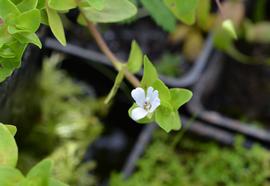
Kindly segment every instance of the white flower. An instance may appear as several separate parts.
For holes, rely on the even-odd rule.
[[[141,119],[148,115],[149,114],[153,113],[160,104],[160,101],[158,91],[153,89],[153,87],[148,87],[146,95],[144,89],[140,88],[140,87],[133,90],[132,89],[131,95],[135,101],[138,107],[134,108],[131,112],[131,118],[136,121]]]

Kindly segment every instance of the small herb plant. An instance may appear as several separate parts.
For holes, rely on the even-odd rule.
[[[181,124],[178,116],[177,109],[191,98],[191,92],[184,89],[173,89],[169,90],[158,77],[155,69],[148,58],[144,57],[138,45],[134,41],[132,45],[130,56],[127,63],[122,63],[111,51],[101,36],[94,23],[106,23],[119,22],[129,18],[135,16],[137,12],[136,6],[128,0],[117,0],[113,1],[109,0],[67,0],[63,1],[55,0],[0,0],[0,60],[0,81],[4,80],[11,75],[14,70],[20,66],[21,60],[24,52],[28,44],[31,43],[41,48],[42,44],[36,34],[41,24],[48,25],[54,35],[62,45],[66,45],[66,40],[64,28],[61,18],[62,14],[76,8],[80,11],[78,18],[79,23],[86,26],[96,41],[101,50],[110,60],[115,68],[119,73],[116,78],[115,83],[111,91],[106,100],[107,104],[116,93],[124,77],[136,88],[140,87],[145,90],[151,86],[159,93],[160,105],[153,114],[149,115],[144,121],[138,121],[144,123],[154,120],[165,130],[168,132],[173,129],[180,129]],[[156,0],[152,1],[141,0],[141,2],[150,13],[157,23],[167,30],[173,30],[177,19],[186,24],[194,24],[197,20],[201,25],[206,24],[205,19],[207,19],[209,8],[209,0],[202,3],[197,0]],[[144,65],[144,75],[141,83],[133,74],[141,69],[142,62]],[[228,20],[224,24],[229,33],[234,33],[233,27]],[[175,106],[171,101],[175,99],[177,100]]]
[[[85,26],[90,32],[100,49],[107,57],[118,72],[114,85],[105,101],[107,104],[114,97],[124,78],[128,80],[135,89],[132,93],[135,102],[129,110],[129,115],[138,123],[149,123],[154,121],[163,129],[167,132],[174,130],[179,130],[181,126],[178,110],[181,106],[190,100],[192,96],[192,92],[186,89],[180,88],[173,88],[169,89],[159,78],[158,74],[151,62],[142,52],[138,44],[134,41],[132,44],[129,58],[126,63],[122,62],[109,48],[96,27],[97,23],[109,23],[120,22],[136,15],[137,11],[137,7],[129,0],[26,0],[0,0],[0,83],[11,75],[16,68],[20,67],[21,61],[25,50],[29,44],[33,44],[41,48],[42,44],[36,33],[42,24],[49,26],[53,34],[62,45],[66,45],[65,30],[62,21],[62,17],[68,12],[73,9],[79,10],[78,23]],[[30,171],[26,178],[14,168],[17,161],[17,149],[16,144],[6,126],[2,125],[0,128],[4,136],[1,140],[0,145],[1,151],[0,157],[3,167],[3,172],[0,176],[4,177],[0,182],[5,180],[12,185],[18,185],[22,186],[27,185],[43,186],[52,185],[64,185],[51,177],[51,172],[52,166],[50,160],[44,160]],[[202,25],[206,18],[208,7],[199,6],[200,0],[141,0],[141,2],[158,24],[162,26],[165,30],[174,30],[176,19],[186,24],[193,24],[199,20]],[[230,35],[234,36],[233,25],[228,21],[224,23],[224,27]],[[144,73],[141,81],[138,80],[135,75],[143,66]]]

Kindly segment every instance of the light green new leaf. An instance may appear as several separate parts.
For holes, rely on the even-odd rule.
[[[222,25],[223,29],[224,29],[229,33],[232,38],[237,39],[237,35],[235,30],[234,25],[232,21],[233,20],[226,19],[228,20],[223,21]]]
[[[52,168],[52,162],[51,160],[45,159],[33,167],[27,175],[27,181],[28,185],[44,186],[48,186],[49,185],[49,181],[51,176]]]
[[[23,32],[19,32],[21,33],[17,33],[12,36],[17,39],[20,43],[24,44],[28,44],[31,43],[39,47],[40,48],[42,48],[42,46],[41,42],[38,37],[35,33]]]
[[[20,66],[21,59],[23,54],[26,47],[26,44],[22,44],[18,42],[14,42],[9,45],[9,46],[12,51],[16,51],[16,56],[13,58],[7,59],[9,58],[1,58],[0,56],[0,82],[4,81],[7,77],[11,75],[14,70]]]
[[[159,126],[167,132],[169,132],[172,130],[179,130],[181,127],[181,123],[179,115],[177,111],[173,110],[170,105],[164,106],[162,105],[158,107],[155,114],[155,120]]]
[[[164,1],[167,6],[173,13],[177,18],[186,24],[190,25],[195,23],[196,17],[196,11],[198,0],[164,0]]]
[[[181,88],[174,88],[170,89],[170,91],[171,98],[170,102],[174,109],[174,110],[178,110],[181,106],[188,102],[192,97],[192,92],[189,90]]]
[[[148,11],[151,16],[155,21],[158,25],[159,25],[165,30],[170,32],[175,30],[176,24],[176,20],[172,13],[170,11],[165,5],[163,1],[164,0],[141,0],[141,2],[143,5]]]
[[[152,63],[150,61],[146,55],[144,58],[144,72],[143,77],[141,82],[141,86],[145,89],[150,86],[152,86],[154,82],[158,79],[158,75],[156,70]]]
[[[18,183],[24,179],[24,177],[20,171],[12,167],[4,166],[0,166],[0,185],[3,186],[17,186]]]
[[[38,0],[24,0],[18,4],[17,7],[21,12],[25,12],[36,8],[37,6]]]
[[[50,178],[49,182],[49,186],[68,186],[68,185],[60,181],[53,178]]]
[[[89,4],[91,6],[98,10],[100,10],[104,9],[105,4],[105,0],[87,0],[87,1]]]
[[[0,123],[0,134],[1,138],[0,143],[0,165],[3,166],[3,165],[6,166],[15,167],[17,163],[18,155],[18,149],[14,138],[10,131],[5,126],[5,125]]]
[[[66,44],[66,39],[63,24],[61,19],[58,13],[54,10],[50,8],[47,8],[46,11],[47,11],[48,19],[49,24],[52,31],[54,35],[58,40],[61,44],[65,46]]]
[[[40,11],[37,9],[34,9],[27,11],[23,13],[19,16],[16,19],[16,23],[15,21],[16,28],[23,30],[25,30],[32,33],[36,32],[40,25],[41,20]]]
[[[13,125],[9,125],[5,124],[5,126],[14,137],[17,131],[17,128]]]
[[[140,71],[142,65],[143,59],[143,54],[139,46],[136,42],[137,41],[133,41],[132,43],[131,50],[128,61],[127,66],[128,70],[133,73],[136,73]]]
[[[90,20],[97,23],[99,22],[101,23],[118,22],[129,18],[133,16],[137,13],[137,9],[135,5],[134,5],[128,0],[104,0],[104,7],[102,10],[98,10],[95,8],[90,6],[86,7],[84,6],[80,6],[86,17]]]
[[[105,100],[105,104],[108,104],[110,101],[116,94],[124,78],[124,73],[125,67],[122,67],[122,68],[117,75],[113,86],[110,92],[106,98]]]
[[[20,13],[17,7],[9,0],[0,0],[0,17],[4,19],[4,20],[11,15],[14,15],[12,16],[16,15],[20,14]]]
[[[1,48],[0,51],[0,57],[7,58],[12,58],[16,57],[16,53],[13,51],[8,47],[5,46]]]
[[[7,77],[11,75],[14,70],[19,66],[20,62],[20,60],[16,59],[12,58],[14,59],[7,59],[3,60],[3,58],[1,59],[0,57],[0,65],[1,63],[0,70],[0,82],[4,81]]]
[[[52,9],[60,11],[64,11],[72,9],[76,7],[77,6],[76,4],[76,0],[49,0],[48,2],[48,6]]]
[[[166,103],[170,103],[171,99],[170,91],[168,87],[160,80],[159,79],[155,81],[153,85],[153,87],[156,91],[157,89],[159,93],[160,102],[161,100],[161,105],[163,105],[163,103],[168,104]]]

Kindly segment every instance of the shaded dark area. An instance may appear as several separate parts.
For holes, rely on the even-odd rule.
[[[221,72],[215,77],[212,79],[216,79],[212,89],[208,90],[203,96],[203,100],[202,101],[206,109],[214,110],[237,119],[250,121],[254,120],[259,121],[263,123],[269,121],[270,117],[270,100],[269,96],[270,90],[269,80],[270,76],[270,70],[269,66],[261,65],[252,65],[242,64],[233,60],[233,59],[226,57],[221,61],[217,61],[217,63],[222,63]],[[213,82],[207,82],[210,84]]]

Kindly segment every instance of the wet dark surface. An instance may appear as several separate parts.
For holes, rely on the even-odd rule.
[[[222,62],[223,66],[221,72],[217,77],[213,77],[213,79],[218,78],[213,89],[207,91],[208,93],[203,95],[203,103],[207,110],[213,110],[221,113],[227,116],[244,121],[264,122],[268,122],[270,118],[270,86],[269,82],[270,78],[270,67],[265,65],[247,65],[237,62],[232,59],[227,57],[222,61],[217,61],[217,62]]]

